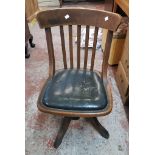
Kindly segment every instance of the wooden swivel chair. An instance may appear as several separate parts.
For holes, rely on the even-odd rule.
[[[54,146],[56,148],[60,145],[65,134],[71,121],[72,120],[76,120],[82,117],[87,118],[101,135],[105,138],[109,137],[108,131],[98,122],[97,117],[106,115],[110,113],[112,109],[112,98],[110,86],[107,79],[107,72],[109,52],[111,44],[113,32],[117,29],[121,21],[121,17],[117,14],[109,12],[89,9],[75,8],[66,8],[62,9],[58,9],[45,11],[41,12],[37,15],[37,19],[39,23],[40,27],[45,29],[48,50],[49,60],[49,77],[46,82],[39,96],[37,105],[39,110],[43,112],[63,116],[63,121],[55,141]],[[106,47],[105,45],[105,50],[103,53],[103,60],[101,72],[94,71],[94,65],[97,37],[99,28],[103,28],[108,29]],[[51,27],[55,26],[59,26],[60,28],[61,43],[62,47],[62,52],[64,68],[61,70],[55,70],[55,58],[53,41],[54,37],[51,32]],[[80,66],[80,50],[81,28],[84,24],[86,27],[85,52],[84,61],[84,66]],[[93,44],[91,62],[91,66],[89,70],[87,66],[88,52],[89,31],[91,25],[95,27],[94,34],[94,40]],[[74,61],[78,64],[75,66],[73,62],[73,54],[72,25],[77,25],[77,61]],[[65,43],[63,25],[68,25],[70,64],[71,65],[67,64],[66,55]]]

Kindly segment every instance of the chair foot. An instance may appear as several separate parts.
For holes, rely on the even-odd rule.
[[[61,143],[64,136],[67,130],[72,119],[73,118],[68,117],[64,117],[62,121],[61,127],[60,128],[58,134],[54,143],[54,148],[58,148]]]
[[[54,144],[54,148],[58,148],[59,147],[66,132],[68,128],[71,121],[72,120],[77,120],[80,118],[78,117],[64,117],[62,121],[62,123],[60,128],[58,132],[58,134],[55,140]],[[109,138],[109,134],[107,130],[100,124],[96,117],[92,117],[94,118],[88,118],[88,119],[90,122],[94,127],[101,135],[103,137],[107,139]]]
[[[32,34],[29,40],[29,43],[32,48],[36,47],[35,46],[35,44],[33,42],[33,37]]]
[[[29,52],[28,51],[28,44],[26,42],[25,47],[25,58],[29,58],[30,56]]]
[[[95,129],[99,132],[101,136],[107,139],[109,138],[109,134],[107,130],[100,124],[96,117],[92,117],[94,118],[88,118],[88,119]]]

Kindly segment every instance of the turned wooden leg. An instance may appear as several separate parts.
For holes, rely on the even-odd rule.
[[[57,148],[58,148],[61,143],[64,136],[67,130],[72,119],[73,118],[68,117],[64,117],[62,121],[61,127],[60,128],[58,134],[54,143],[54,147]]]
[[[90,118],[88,119],[93,126],[101,135],[103,137],[107,139],[109,138],[109,134],[107,130],[100,124],[96,117],[92,117],[94,118]]]
[[[25,43],[25,58],[29,58],[30,56],[29,52],[28,51],[28,45],[29,44]]]
[[[33,49],[35,46],[35,44],[33,42],[33,37],[32,34],[29,40],[30,45]]]

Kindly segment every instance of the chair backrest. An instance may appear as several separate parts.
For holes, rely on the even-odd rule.
[[[81,69],[80,62],[80,53],[81,31],[81,26],[86,26],[85,50],[84,60],[84,64],[83,69],[87,69],[88,50],[89,34],[90,26],[94,26],[95,27],[94,34],[94,38],[92,52],[91,62],[91,66],[90,70],[94,70],[94,64],[96,49],[97,39],[99,27],[100,28],[108,29],[107,37],[104,54],[103,55],[104,59],[102,65],[101,77],[103,77],[107,70],[108,60],[111,43],[113,32],[114,31],[116,31],[121,21],[121,16],[115,13],[90,9],[78,8],[60,8],[62,9],[58,9],[43,11],[38,13],[37,18],[40,28],[45,28],[47,44],[49,57],[49,73],[51,77],[55,72],[55,60],[53,42],[51,30],[51,27],[58,26],[60,27],[61,44],[62,48],[62,53],[64,66],[64,70],[68,68],[66,57],[65,41],[63,25],[68,25],[69,42],[70,62],[70,68],[74,68],[73,63],[73,40],[72,27],[73,25],[77,25],[77,69]]]

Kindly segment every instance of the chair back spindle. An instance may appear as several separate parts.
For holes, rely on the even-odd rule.
[[[60,25],[60,31],[61,41],[62,53],[63,57],[64,69],[67,69],[67,65],[66,54],[65,44],[64,33],[63,27],[64,26]]]
[[[48,50],[49,60],[49,76],[51,76],[55,74],[55,58],[54,54],[53,41],[52,37],[51,28],[45,28],[46,37]]]
[[[87,67],[88,51],[89,39],[89,25],[86,26],[86,30],[85,43],[85,50],[84,63],[84,69],[88,68]]]
[[[91,69],[89,70],[93,70],[94,66],[95,55],[96,51],[96,46],[97,42],[98,30],[100,28],[96,27],[95,28],[94,35],[94,39],[92,51],[91,65]]]
[[[74,67],[73,62],[73,45],[72,36],[73,38],[72,33],[72,25],[69,25],[69,44],[70,58],[70,68],[72,69]]]
[[[80,53],[80,49],[81,37],[81,25],[77,25],[77,69],[80,69],[80,55],[81,57]]]
[[[107,70],[108,64],[108,60],[110,52],[111,42],[112,42],[113,32],[112,31],[108,31],[107,36],[105,47],[105,49],[103,53],[102,69],[101,75],[102,79],[104,76],[107,76]]]
[[[89,36],[90,28],[91,26],[95,27],[94,34],[94,38],[92,51],[91,62],[90,70],[92,71],[94,70],[94,66],[96,51],[96,49],[98,33],[99,28],[109,29],[108,30],[107,38],[105,46],[105,50],[103,53],[103,57],[101,73],[101,77],[106,76],[107,74],[108,61],[111,44],[113,33],[113,31],[116,31],[118,27],[121,22],[121,16],[115,13],[90,9],[74,8],[60,8],[62,9],[58,9],[43,11],[39,13],[38,12],[37,18],[40,28],[45,28],[47,43],[49,58],[49,72],[51,77],[55,72],[55,61],[53,44],[52,39],[51,27],[59,26],[60,28],[60,32],[62,51],[63,60],[64,68],[65,69],[69,68],[67,64],[66,50],[65,46],[64,25],[68,25],[69,43],[70,68],[74,68],[73,49],[73,25],[77,25],[77,69],[81,69],[80,63],[81,59],[81,52],[80,54],[81,45],[80,47],[81,41],[81,28],[82,26],[86,26],[85,44],[84,59],[84,64],[83,69],[87,69],[88,65],[87,66],[88,60],[88,56]]]

